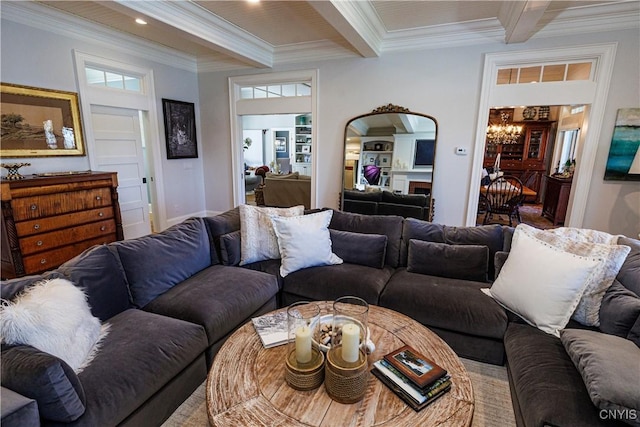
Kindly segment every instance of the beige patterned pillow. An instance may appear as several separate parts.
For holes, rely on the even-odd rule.
[[[600,326],[599,310],[605,292],[612,284],[630,250],[629,246],[617,245],[618,236],[614,236],[600,231],[565,227],[549,230],[540,230],[521,223],[518,227],[524,228],[541,240],[567,252],[582,256],[597,257],[605,259],[605,265],[598,277],[591,281],[572,316],[573,319],[582,324],[590,326]]]
[[[248,205],[239,205],[241,240],[241,259],[239,265],[243,265],[264,260],[280,258],[280,254],[277,240],[270,217],[270,215],[289,217],[303,215],[305,210],[303,205],[287,208],[260,207]]]

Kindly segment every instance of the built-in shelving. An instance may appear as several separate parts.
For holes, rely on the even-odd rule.
[[[293,170],[306,175],[311,175],[312,151],[312,119],[310,114],[303,114],[295,116],[295,146]]]

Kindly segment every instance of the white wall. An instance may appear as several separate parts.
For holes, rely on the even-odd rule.
[[[485,53],[614,42],[619,42],[609,99],[607,117],[600,141],[584,226],[611,232],[636,236],[640,228],[640,187],[637,183],[603,182],[604,169],[617,108],[640,105],[639,35],[637,29],[572,37],[540,39],[513,45],[495,44],[414,52],[386,54],[379,58],[337,60],[284,67],[275,71],[317,68],[319,72],[319,115],[313,119],[319,133],[317,154],[320,166],[317,172],[318,206],[336,207],[341,186],[344,128],[350,118],[366,113],[379,106],[391,103],[433,116],[438,122],[438,142],[434,183],[435,222],[453,225],[464,225],[472,164],[471,156],[457,156],[454,152],[456,146],[467,147],[470,154],[476,144],[484,141],[474,141],[482,79],[483,58]],[[215,152],[209,153],[204,160],[208,171],[216,176],[216,188],[206,187],[207,209],[219,212],[231,207],[230,166],[221,164],[230,158],[229,143],[228,76],[257,73],[253,72],[200,73],[199,81],[203,122],[209,123],[216,132]],[[223,195],[219,190],[219,184],[225,190]]]
[[[203,213],[205,208],[204,195],[203,152],[207,151],[212,141],[202,129],[198,113],[199,95],[196,73],[149,61],[105,47],[27,26],[3,19],[1,23],[1,82],[74,92],[78,92],[73,56],[74,50],[143,67],[154,69],[156,104],[159,122],[155,124],[160,140],[147,142],[159,151],[162,161],[164,189],[166,206],[160,208],[165,210],[168,226],[189,216]],[[199,159],[183,159],[167,160],[162,117],[162,98],[193,102],[196,106]],[[33,165],[20,170],[25,174],[59,171],[86,170],[90,168],[88,157],[74,157],[21,158],[17,160],[29,162]],[[93,141],[84,141],[89,146]],[[5,157],[4,161],[14,161]]]
[[[391,103],[436,117],[439,126],[434,195],[436,201],[435,222],[459,226],[465,222],[472,156],[456,156],[453,149],[458,146],[467,147],[473,153],[484,53],[614,42],[619,42],[608,100],[583,226],[633,236],[640,232],[640,184],[631,182],[603,181],[603,176],[617,109],[640,106],[640,35],[637,29],[560,38],[545,38],[512,45],[497,43],[475,46],[386,54],[380,58],[360,58],[291,65],[274,71],[319,69],[319,110],[313,125],[318,127],[318,168],[316,172],[318,206],[337,207],[342,175],[344,126],[350,118],[370,111],[379,106]],[[199,74],[153,62],[110,48],[3,20],[1,24],[1,80],[5,82],[78,92],[71,53],[75,50],[154,69],[157,115],[162,118],[161,98],[195,102],[197,114],[199,159],[166,160],[163,123],[155,123],[162,140],[153,142],[161,151],[167,219],[171,222],[193,214],[220,212],[232,207],[228,76],[270,72],[266,70]],[[34,166],[24,169],[25,173],[88,169],[89,163],[86,157],[28,159]]]

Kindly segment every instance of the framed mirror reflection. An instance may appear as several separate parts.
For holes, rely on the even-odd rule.
[[[346,123],[344,140],[343,187],[340,200],[340,206],[343,211],[373,215],[397,215],[432,221],[434,203],[432,195],[438,124],[432,116],[414,112],[400,106],[390,104],[375,109],[370,113],[353,118]]]

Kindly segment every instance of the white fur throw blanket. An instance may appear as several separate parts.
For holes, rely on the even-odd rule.
[[[100,341],[108,334],[109,324],[102,326],[98,318],[92,316],[86,297],[83,291],[64,278],[40,281],[24,291],[11,302],[3,300],[0,309],[0,337],[5,344],[26,344],[64,360],[75,372],[79,372],[90,363],[98,350]]]

